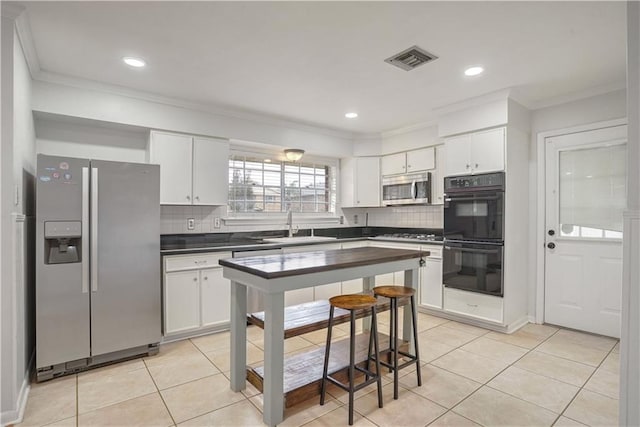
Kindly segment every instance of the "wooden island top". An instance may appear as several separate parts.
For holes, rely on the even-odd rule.
[[[268,255],[243,258],[221,259],[218,263],[223,266],[235,269],[267,279],[273,279],[354,267],[372,265],[384,262],[398,261],[429,256],[429,251],[422,251],[373,247],[363,247],[361,248],[328,250],[309,252]]]

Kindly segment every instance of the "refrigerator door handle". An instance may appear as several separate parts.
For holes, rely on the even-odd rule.
[[[91,256],[91,282],[92,292],[97,292],[98,288],[98,168],[91,168]]]
[[[82,167],[82,220],[81,231],[82,253],[81,255],[82,259],[82,293],[87,293],[89,290],[89,283],[90,279],[89,274],[89,184],[89,172],[87,167]]]

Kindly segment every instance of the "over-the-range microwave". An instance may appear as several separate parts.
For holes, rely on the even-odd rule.
[[[387,206],[415,204],[428,204],[431,200],[431,175],[429,171],[420,173],[394,176],[387,176],[382,178],[382,203]]]

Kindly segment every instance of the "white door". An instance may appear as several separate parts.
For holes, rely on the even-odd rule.
[[[545,142],[546,158],[546,223],[545,274],[545,322],[614,337],[620,337],[622,266],[622,213],[626,203],[626,125],[547,138]]]

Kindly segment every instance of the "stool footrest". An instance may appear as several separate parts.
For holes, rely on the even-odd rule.
[[[354,393],[376,382],[377,382],[378,378],[379,377],[375,376],[356,385],[354,383]],[[341,382],[329,375],[328,374],[327,378],[330,382],[342,389],[348,392],[349,388],[348,384]],[[370,376],[375,374],[371,373],[367,374]]]

